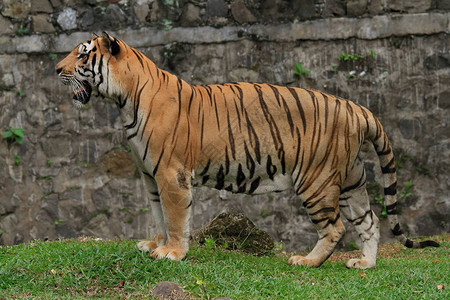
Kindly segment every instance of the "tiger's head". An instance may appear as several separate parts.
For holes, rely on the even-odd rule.
[[[126,45],[121,41],[108,35],[104,31],[101,36],[94,34],[93,38],[82,43],[76,47],[62,60],[55,67],[56,72],[64,84],[69,85],[73,88],[73,102],[76,108],[83,108],[88,102],[93,91],[108,97],[114,96],[114,93],[117,88],[114,79],[120,71],[111,66],[118,60],[123,51],[120,50]]]

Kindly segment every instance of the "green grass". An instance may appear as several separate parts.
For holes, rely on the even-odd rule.
[[[439,237],[441,247],[416,250],[403,248],[399,243],[382,248],[377,268],[363,271],[344,268],[344,261],[335,261],[357,255],[356,252],[335,254],[319,268],[313,268],[287,265],[288,254],[280,253],[272,256],[256,257],[236,252],[224,251],[217,248],[208,249],[197,246],[192,246],[187,260],[179,262],[161,260],[157,262],[135,248],[136,241],[98,241],[90,239],[71,240],[48,242],[37,242],[9,247],[0,247],[0,299],[29,298],[57,299],[92,298],[114,299],[123,298],[149,298],[150,291],[159,281],[172,281],[177,283],[187,291],[192,298],[212,299],[219,296],[226,296],[235,299],[380,299],[450,299],[449,287],[450,269],[449,246],[450,235]],[[437,285],[444,285],[444,290],[438,289]]]

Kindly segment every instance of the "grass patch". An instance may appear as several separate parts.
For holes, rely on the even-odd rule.
[[[344,263],[348,258],[359,256],[358,251],[336,253],[319,268],[313,268],[298,266],[288,266],[287,261],[289,254],[283,252],[269,256],[259,257],[231,251],[224,251],[217,247],[210,248],[197,246],[192,246],[187,260],[179,262],[153,260],[147,254],[139,252],[135,247],[136,241],[102,241],[85,238],[81,239],[47,242],[36,242],[9,247],[0,247],[0,298],[52,298],[65,299],[93,297],[107,299],[127,298],[131,299],[148,298],[153,287],[160,281],[172,281],[177,283],[189,293],[190,297],[207,299],[222,296],[238,299],[346,299],[354,298],[373,299],[449,299],[450,260],[449,255],[450,235],[436,237],[441,243],[441,248],[407,249],[399,244],[388,244],[381,247],[377,268],[363,271],[344,268]],[[437,285],[444,285],[444,289],[439,289]]]

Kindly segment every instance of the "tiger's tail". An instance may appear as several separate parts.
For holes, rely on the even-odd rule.
[[[369,122],[368,137],[370,139],[374,146],[379,159],[383,178],[384,198],[388,220],[389,221],[391,230],[395,237],[405,246],[409,248],[439,247],[440,245],[436,241],[429,240],[421,242],[413,241],[407,238],[402,231],[398,220],[397,201],[397,178],[395,164],[394,155],[386,134],[381,124],[378,119],[369,113],[374,118]]]

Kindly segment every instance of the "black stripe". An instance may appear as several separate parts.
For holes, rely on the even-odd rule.
[[[392,230],[392,233],[396,236],[402,235],[403,233],[400,229],[400,225],[397,223]]]
[[[144,69],[144,65],[142,59],[137,51],[133,48],[131,48],[131,49],[136,56],[140,63],[143,69]]]
[[[420,242],[419,245],[420,248],[429,247],[440,247],[440,244],[436,242],[431,240],[427,240],[427,241]]]
[[[202,176],[203,176],[208,172],[210,165],[210,161],[209,159],[205,167],[199,175]]]
[[[268,174],[270,179],[273,180],[274,178],[274,174],[276,173],[277,169],[277,167],[276,166],[272,164],[272,160],[270,154],[267,159],[266,170],[267,174]]]
[[[394,167],[390,167],[392,166],[394,162],[394,158],[393,158],[386,164],[387,165],[383,167],[382,165],[381,169],[383,174],[390,173],[394,173],[396,170],[394,165]]]
[[[192,200],[191,200],[187,207],[186,208],[186,209],[190,208],[193,202]]]
[[[380,156],[387,155],[391,153],[391,151],[392,153],[391,148],[390,148],[385,151],[383,151],[377,152],[377,155]]]
[[[153,132],[153,130],[152,130],[148,138],[146,143],[146,147],[144,153],[144,155],[142,160],[145,161],[146,157],[148,153],[148,150],[149,142]]]
[[[227,109],[227,113],[228,131],[228,135],[231,151],[233,159],[236,160],[235,152],[236,152],[235,148],[235,144],[234,137],[232,131],[229,115],[228,111]]]
[[[258,137],[255,130],[248,117],[248,114],[245,110],[244,112],[244,116],[245,114],[247,124],[248,134],[250,141],[250,143],[253,147],[255,152],[256,160],[260,165],[261,162],[260,145]]]
[[[245,179],[246,178],[245,175],[242,170],[242,166],[241,163],[239,163],[238,168],[236,180],[237,186],[240,187],[242,183]]]
[[[306,120],[304,111],[301,105],[300,100],[297,93],[294,88],[288,87],[287,88],[290,93],[291,93],[295,100],[297,105],[298,110],[301,116],[301,118],[303,125],[303,130],[305,134],[306,132]]]
[[[136,103],[134,105],[134,113],[133,122],[127,125],[125,125],[125,128],[128,129],[135,127],[137,123],[139,106],[140,102],[140,97],[142,92],[149,80],[147,78],[147,80],[136,94],[134,99]],[[139,78],[138,81],[137,85],[139,85]]]
[[[160,162],[165,150],[165,147],[163,146],[162,150],[158,159],[157,164],[156,164],[154,169],[153,172],[153,176],[155,176],[157,172]]]
[[[394,215],[398,214],[396,207],[397,203],[396,202],[394,203],[386,206],[386,211],[388,215]]]
[[[250,180],[253,176],[255,172],[255,163],[252,157],[251,156],[246,144],[245,140],[244,143],[244,150],[246,154],[246,164],[248,170],[250,171],[249,178]]]
[[[260,177],[259,176],[253,181],[252,182],[250,186],[250,188],[248,192],[251,194],[252,193],[256,190],[259,185],[260,181]]]
[[[396,195],[396,188],[397,182],[392,183],[389,187],[385,188],[384,189],[384,195]]]
[[[230,162],[228,154],[228,146],[226,146],[225,151],[225,174],[227,175],[229,172]]]
[[[92,63],[92,71],[95,72],[94,67],[95,69],[96,59],[96,53],[94,53],[92,57],[92,61],[91,59]]]
[[[218,172],[216,176],[216,184],[215,188],[219,190],[223,189],[224,185],[224,180],[225,176],[224,175],[223,166],[221,165]]]
[[[408,248],[413,248],[414,242],[409,239],[407,239],[405,243],[405,246]]]
[[[343,190],[342,188],[340,193],[341,195],[347,192],[355,189],[360,187],[366,183],[364,182],[366,182],[364,177],[365,173],[363,172],[362,171],[362,175],[358,181],[358,182],[350,186],[346,187]]]
[[[335,208],[333,207],[324,207],[312,213],[308,213],[309,216],[313,216],[318,214],[321,213],[325,213],[334,212],[335,210]]]

